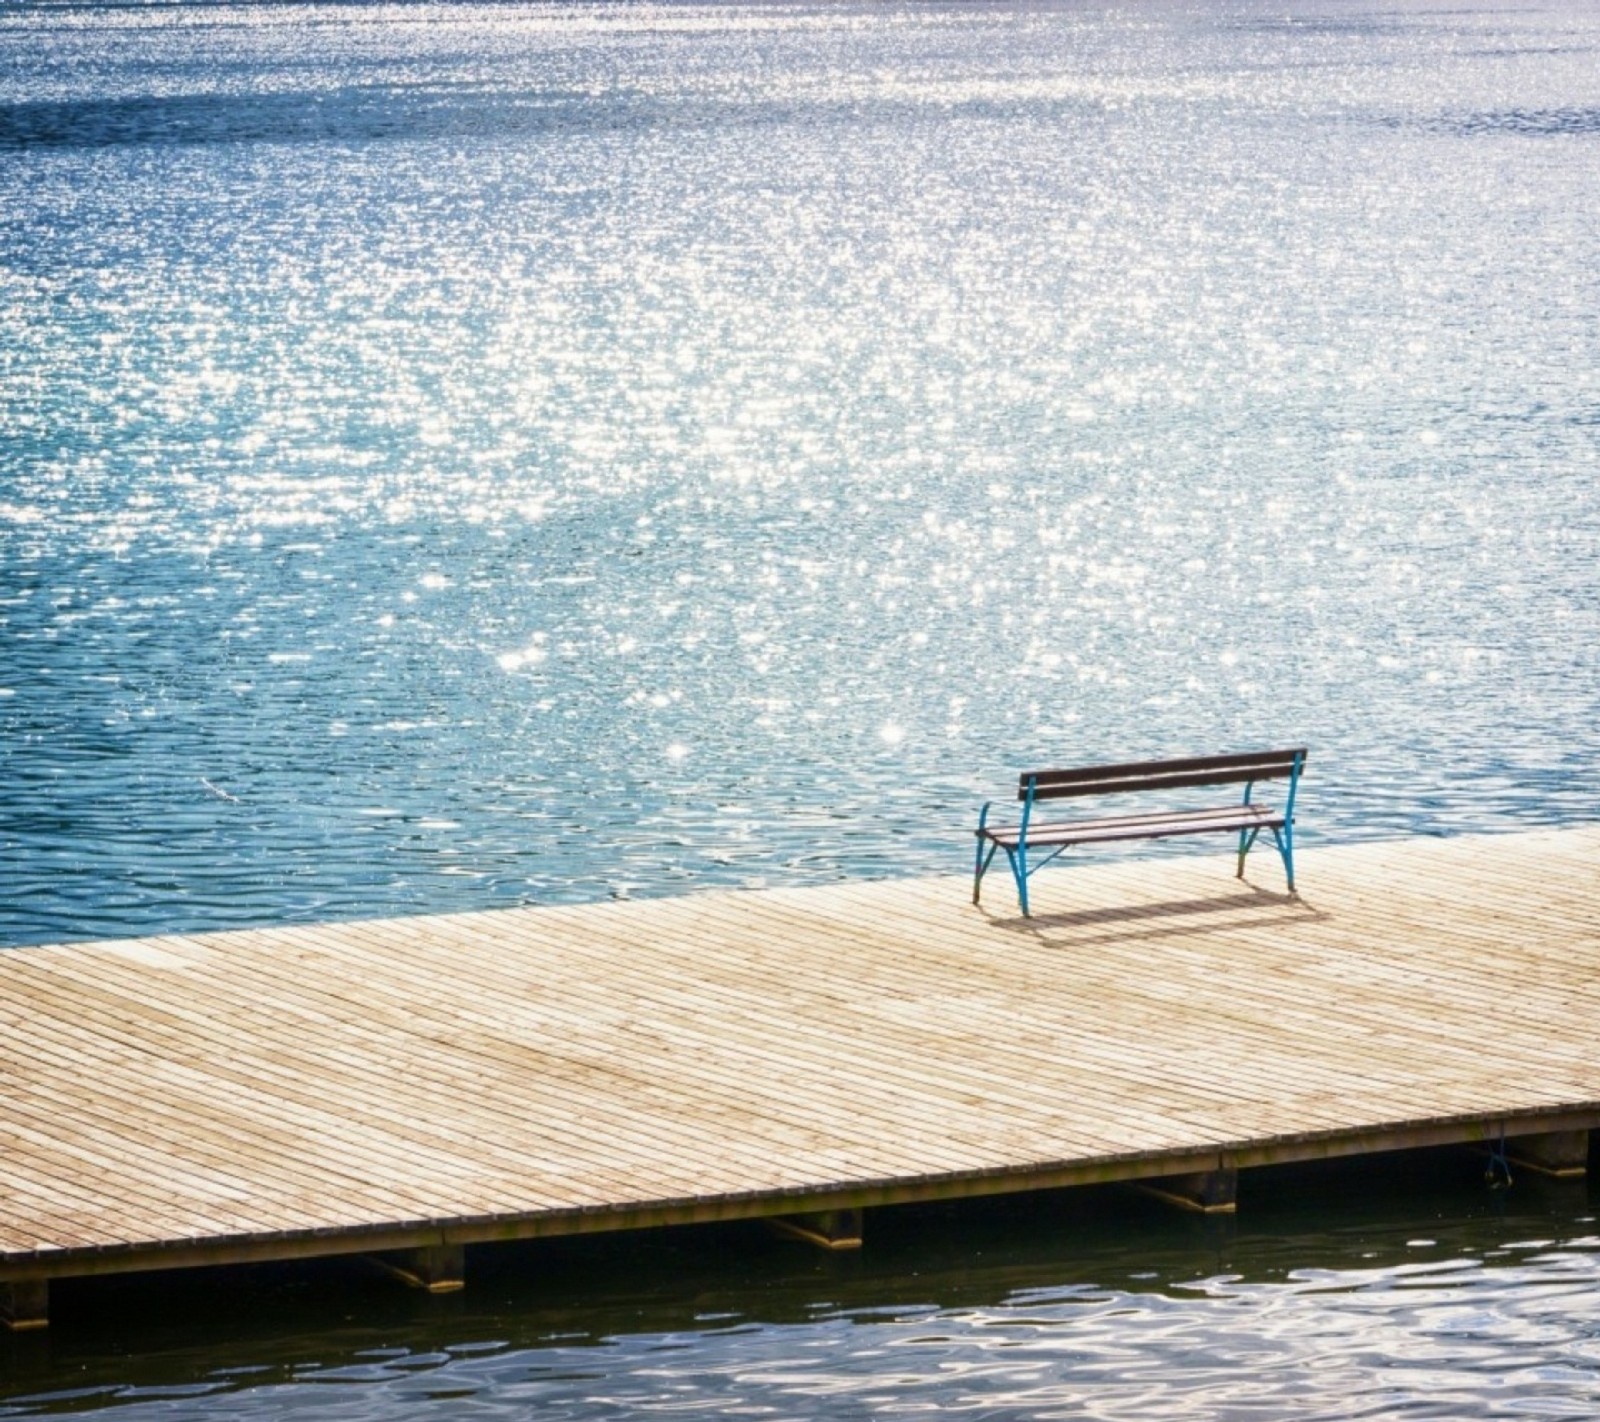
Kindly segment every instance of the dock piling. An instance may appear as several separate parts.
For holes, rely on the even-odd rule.
[[[21,1279],[0,1284],[0,1321],[7,1329],[17,1332],[42,1329],[48,1326],[48,1281],[44,1279]]]
[[[1193,1172],[1175,1176],[1159,1177],[1134,1183],[1142,1192],[1184,1209],[1207,1214],[1233,1214],[1237,1207],[1237,1168],[1224,1162],[1215,1170]]]
[[[458,1292],[465,1288],[465,1252],[463,1246],[445,1244],[400,1251],[392,1254],[371,1256],[383,1269],[409,1286],[435,1294]]]
[[[1585,1130],[1569,1130],[1514,1137],[1506,1141],[1506,1155],[1512,1162],[1537,1173],[1557,1178],[1577,1178],[1586,1175],[1591,1133]]]
[[[862,1246],[864,1210],[857,1208],[831,1210],[773,1217],[768,1221],[777,1231],[829,1250],[838,1251],[858,1249]]]

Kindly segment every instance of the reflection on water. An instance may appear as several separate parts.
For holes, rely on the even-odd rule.
[[[0,1346],[10,1372],[0,1416],[117,1408],[180,1417],[527,1415],[588,1418],[675,1412],[698,1416],[866,1417],[917,1409],[1005,1417],[1588,1416],[1600,1398],[1600,1243],[1586,1187],[1519,1180],[1509,1193],[1487,1190],[1476,1158],[1445,1151],[1247,1175],[1238,1221],[1188,1216],[1122,1189],[1088,1189],[970,1205],[877,1211],[862,1255],[828,1256],[748,1224],[474,1250],[467,1293],[438,1300],[404,1293],[353,1261],[65,1285],[54,1333]]]
[[[1591,819],[1599,802],[1598,383],[1592,8],[1242,6],[1216,17],[1159,0],[1104,14],[1045,0],[971,10],[668,6],[15,6],[0,27],[0,786],[0,943],[959,868],[975,806],[1023,765],[1309,742],[1305,840]]]

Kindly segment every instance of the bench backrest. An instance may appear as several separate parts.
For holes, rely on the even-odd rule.
[[[1024,772],[1019,778],[1018,800],[1029,800],[1031,784],[1033,800],[1238,783],[1296,776],[1306,760],[1306,748],[1249,753]]]

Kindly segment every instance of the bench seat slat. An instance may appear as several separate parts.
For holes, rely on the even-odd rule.
[[[1285,824],[1282,813],[1268,806],[1235,804],[1211,809],[1111,817],[1030,825],[1027,842],[1029,846],[1056,846],[1130,839],[1151,839],[1198,833],[1280,828]],[[988,826],[980,835],[1004,847],[1015,848],[1019,840],[1019,826]]]

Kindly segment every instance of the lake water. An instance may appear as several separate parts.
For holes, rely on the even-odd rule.
[[[0,1337],[0,1416],[79,1415],[116,1407],[119,1417],[170,1422],[548,1418],[588,1422],[635,1417],[842,1419],[949,1416],[1008,1422],[1071,1418],[1221,1422],[1290,1418],[1592,1418],[1600,1408],[1600,1238],[1589,1188],[1517,1178],[1509,1192],[1485,1187],[1482,1163],[1456,1153],[1424,1154],[1313,1170],[1273,1170],[1243,1177],[1238,1222],[1189,1216],[1123,1190],[1090,1188],[985,1205],[876,1211],[861,1255],[834,1257],[747,1225],[486,1249],[469,1255],[469,1289],[446,1299],[412,1295],[352,1262],[100,1281],[54,1289],[49,1333]]]
[[[1,943],[961,868],[978,804],[1026,766],[1307,742],[1306,840],[1593,819],[1600,804],[1600,16],[1590,5],[1291,5],[189,6],[10,5],[0,19],[0,781]]]
[[[1600,800],[1600,12],[1584,2],[1131,4],[7,5],[0,32],[0,944],[964,868],[977,804],[1026,766],[1306,742],[1313,748],[1300,825],[1306,841],[1594,820]],[[769,1314],[772,1258],[714,1284],[728,1327],[681,1305],[632,1304],[625,1269],[569,1354],[532,1283],[499,1315],[396,1325],[406,1353],[368,1357],[336,1324],[290,1345],[306,1283],[260,1295],[262,1340],[150,1374],[200,1391],[139,1398],[151,1340],[85,1355],[86,1399],[193,1415],[559,1408],[589,1418],[653,1406],[824,1417],[921,1408],[997,1416],[1280,1416],[1287,1397],[1351,1391],[1370,1415],[1592,1412],[1594,1250],[1583,1204],[1410,1255],[1410,1200],[1392,1200],[1371,1265],[1326,1252],[1307,1220],[1241,1274],[1187,1255],[1144,1286],[1145,1229],[1108,1225],[1108,1254],[1010,1244],[1028,1278],[922,1291],[923,1244],[865,1269],[842,1304],[829,1277]],[[1266,1393],[1210,1389],[1255,1358]],[[261,1366],[267,1382],[193,1382],[215,1368]],[[71,1386],[70,1348],[36,1391]]]

